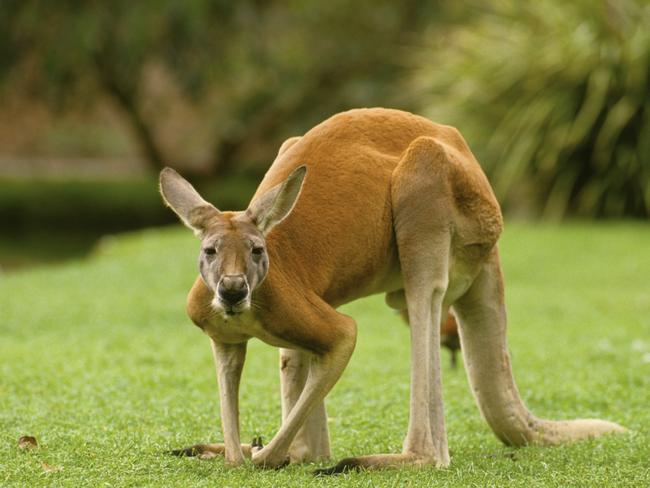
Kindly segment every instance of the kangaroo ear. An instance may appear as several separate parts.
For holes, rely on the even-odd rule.
[[[246,212],[249,217],[264,235],[268,234],[273,227],[281,222],[290,214],[300,194],[307,169],[304,165],[295,169],[287,178],[283,183],[275,186],[254,200],[250,205]]]
[[[168,206],[177,214],[185,225],[194,230],[197,234],[204,230],[208,222],[220,214],[219,210],[201,197],[191,184],[181,176],[173,169],[166,167],[160,172],[160,191],[164,202]]]

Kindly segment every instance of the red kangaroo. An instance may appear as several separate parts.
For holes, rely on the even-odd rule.
[[[458,130],[402,111],[383,109],[358,109],[335,115],[304,134],[285,141],[245,212],[220,211],[202,198],[187,181],[171,169],[162,170],[160,182],[163,199],[201,239],[200,274],[189,294],[187,309],[191,320],[209,336],[217,366],[224,443],[193,446],[180,452],[208,456],[223,454],[230,465],[241,465],[249,455],[254,464],[269,467],[330,457],[330,447],[324,398],[339,379],[355,347],[356,321],[336,310],[343,304],[368,295],[386,293],[390,307],[408,312],[411,339],[410,418],[402,452],[352,457],[321,473],[333,473],[356,467],[415,465],[447,466],[450,461],[444,422],[440,367],[440,323],[452,306],[458,320],[465,365],[477,404],[495,435],[507,445],[554,444],[625,431],[619,425],[601,420],[552,421],[536,418],[525,406],[514,383],[507,347],[503,280],[497,245],[503,223],[499,205],[483,172]],[[255,337],[280,349],[282,425],[268,445],[240,444],[238,391],[248,340]]]

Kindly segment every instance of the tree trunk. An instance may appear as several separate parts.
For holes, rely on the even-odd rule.
[[[161,149],[155,141],[153,130],[141,112],[137,103],[136,88],[124,86],[118,82],[118,77],[114,75],[113,71],[104,60],[102,55],[98,54],[94,58],[98,80],[101,86],[127,118],[136,139],[141,148],[145,160],[154,171],[158,172],[166,166],[168,166],[168,162]]]

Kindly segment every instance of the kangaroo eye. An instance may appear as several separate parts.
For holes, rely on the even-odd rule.
[[[262,247],[253,247],[252,251],[251,251],[253,255],[259,256],[263,254],[264,252],[264,248]]]
[[[206,247],[208,248],[204,248],[203,251],[206,255],[215,255],[216,253],[216,249],[213,247]]]

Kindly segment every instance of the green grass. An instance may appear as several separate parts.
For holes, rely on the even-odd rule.
[[[468,388],[463,369],[451,370],[447,354],[442,354],[446,415],[452,463],[448,469],[397,470],[355,473],[328,479],[312,479],[312,466],[292,466],[280,471],[262,471],[249,466],[228,470],[222,460],[179,459],[161,454],[166,449],[220,439],[217,387],[207,338],[184,316],[185,295],[194,278],[197,243],[184,229],[144,232],[102,241],[90,259],[0,277],[0,486],[302,486],[636,486],[649,486],[650,478],[650,226],[639,224],[573,224],[558,226],[510,225],[501,242],[501,252],[505,268],[510,325],[510,346],[519,387],[529,407],[540,416],[557,418],[602,417],[627,425],[633,433],[553,448],[508,449],[499,443],[481,419]],[[334,458],[357,454],[398,451],[407,426],[409,332],[383,304],[379,296],[344,307],[359,323],[359,342],[350,366],[327,400]],[[280,423],[276,350],[252,340],[243,379],[241,412],[243,440],[260,433],[268,442]],[[23,435],[37,436],[41,448],[30,453],[17,449],[17,439]],[[45,472],[42,462],[62,470]]]

